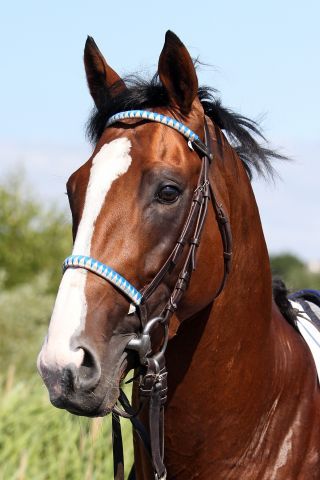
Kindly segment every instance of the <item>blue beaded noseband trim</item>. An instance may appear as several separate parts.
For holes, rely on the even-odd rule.
[[[110,267],[88,256],[76,255],[71,255],[64,260],[63,267],[63,271],[69,268],[83,268],[92,272],[98,275],[107,280],[122,291],[126,296],[130,298],[135,305],[140,305],[142,298],[142,294],[137,290],[124,278],[118,273]]]
[[[93,272],[111,283],[124,293],[136,306],[140,305],[143,299],[143,295],[130,284],[125,278],[108,266],[88,256],[76,255],[71,255],[64,261],[63,268],[63,272],[69,268],[82,268]],[[191,149],[191,144],[193,144],[203,153],[211,159],[212,157],[206,146],[197,134],[180,122],[172,118],[159,113],[143,110],[131,110],[118,113],[110,117],[106,124],[106,128],[124,119],[141,119],[160,123],[174,129],[188,139],[188,143]]]

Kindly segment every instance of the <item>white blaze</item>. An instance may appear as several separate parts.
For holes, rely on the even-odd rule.
[[[87,270],[68,268],[63,277],[59,289],[49,327],[48,334],[39,356],[39,362],[46,366],[62,367],[70,363],[74,363],[79,367],[82,362],[84,353],[82,349],[72,350],[69,343],[75,333],[80,333],[84,327],[87,311],[87,304],[85,296],[85,287],[87,274]],[[90,255],[92,237],[96,220],[100,212],[107,194],[116,179],[127,172],[132,160],[130,154],[131,142],[126,138],[121,138],[104,145],[93,159],[86,194],[83,212],[77,233],[72,254],[77,255]]]

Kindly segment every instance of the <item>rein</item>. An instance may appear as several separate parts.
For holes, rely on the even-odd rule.
[[[217,201],[208,174],[210,164],[213,159],[208,126],[205,119],[205,142],[203,143],[197,134],[181,123],[170,117],[150,111],[133,110],[116,114],[107,121],[106,128],[125,119],[137,118],[160,123],[176,130],[188,140],[189,147],[200,154],[202,164],[196,188],[194,192],[188,216],[182,229],[181,234],[168,258],[152,281],[139,292],[125,278],[108,266],[90,257],[75,255],[68,257],[63,264],[63,270],[70,268],[83,268],[101,276],[125,294],[131,302],[129,313],[136,311],[141,323],[141,333],[129,341],[126,349],[138,352],[141,369],[139,384],[140,399],[149,401],[149,435],[138,419],[123,391],[121,391],[119,400],[124,412],[115,407],[112,416],[114,464],[114,479],[124,480],[123,451],[119,415],[130,419],[134,429],[144,444],[153,466],[155,480],[166,480],[166,469],[164,463],[164,406],[167,396],[167,372],[165,364],[165,353],[168,341],[169,323],[190,282],[191,276],[196,267],[196,251],[199,246],[207,212],[209,199],[211,200],[222,239],[223,248],[224,272],[220,285],[214,295],[214,299],[218,297],[224,287],[230,269],[232,253],[232,237],[229,221],[223,210],[222,204]],[[149,319],[148,308],[148,300],[161,283],[164,277],[173,271],[187,244],[189,248],[183,265],[171,294],[159,317]],[[154,353],[151,344],[151,335],[153,328],[160,325],[163,330],[163,339],[161,349]]]

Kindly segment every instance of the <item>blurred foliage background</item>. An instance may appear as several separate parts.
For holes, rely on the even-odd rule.
[[[292,254],[288,253],[284,253],[280,255],[271,255],[270,257],[271,267],[273,275],[280,276],[285,282],[290,292],[293,292],[300,289],[316,289],[320,290],[320,262],[316,262],[312,265],[305,264],[303,261]]]
[[[52,206],[48,208],[37,200],[23,175],[19,173],[5,178],[0,185],[0,358],[1,365],[0,380],[1,395],[0,400],[0,480],[104,480],[112,478],[112,468],[110,418],[89,420],[72,416],[66,412],[51,407],[46,390],[36,371],[36,358],[46,331],[60,278],[62,261],[71,252],[71,230],[67,214]],[[320,272],[312,272],[303,261],[289,254],[272,255],[270,259],[273,273],[281,276],[291,291],[301,288],[320,288]],[[132,445],[130,425],[126,422],[124,436],[128,469],[132,460]]]

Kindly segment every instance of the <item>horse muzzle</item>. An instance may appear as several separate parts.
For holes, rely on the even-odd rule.
[[[109,358],[102,366],[97,356],[92,350],[84,349],[81,365],[71,362],[62,366],[56,363],[46,364],[45,348],[40,353],[38,359],[38,370],[48,390],[51,403],[58,408],[65,409],[74,414],[86,416],[103,416],[111,412],[118,399],[120,391],[119,388],[120,383],[125,374],[127,367],[127,352],[123,351],[118,353],[117,358]]]

